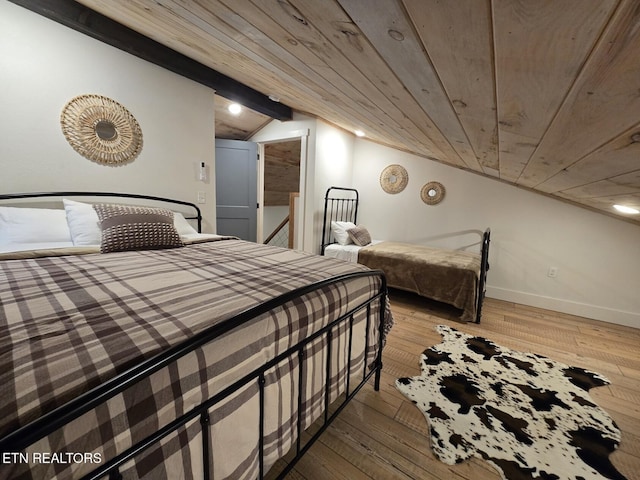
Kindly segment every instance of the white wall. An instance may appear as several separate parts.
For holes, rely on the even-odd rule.
[[[492,231],[487,296],[640,328],[640,227],[471,173],[358,139],[355,144],[353,167],[353,187],[360,191],[361,203],[359,222],[368,227],[374,238],[412,242],[454,248],[479,248],[480,233],[488,226]],[[384,167],[395,163],[405,166],[409,175],[408,185],[403,192],[393,195],[383,192],[378,181]],[[420,189],[428,181],[439,181],[445,186],[446,194],[441,204],[434,206],[425,205],[420,198]],[[551,265],[559,270],[556,278],[547,277],[548,269]]]
[[[212,173],[214,162],[214,91],[206,87],[109,46],[8,2],[0,2],[0,103],[2,110],[0,117],[0,191],[7,193],[28,191],[85,190],[141,193],[197,202],[197,191],[206,191],[207,203],[202,205],[205,231],[215,231],[215,180],[211,174],[206,183],[197,181],[197,163],[204,161]],[[104,95],[122,104],[135,116],[141,127],[144,141],[142,152],[133,163],[117,167],[103,166],[86,159],[74,151],[63,136],[60,125],[60,113],[68,101],[79,95],[91,93]]]
[[[304,185],[300,192],[306,220],[299,225],[298,236],[303,239],[301,249],[319,254],[322,228],[322,215],[325,191],[331,186],[350,184],[352,180],[352,164],[354,139],[353,135],[329,125],[322,121],[299,114],[294,114],[293,120],[285,122],[273,120],[250,139],[255,142],[264,143],[300,137],[303,131],[300,177]]]
[[[324,208],[324,199],[327,189],[332,186],[348,186],[352,184],[354,145],[355,137],[349,133],[331,126],[318,120],[317,129],[316,154],[316,166],[314,175],[316,192],[314,203],[315,214],[313,218],[314,226],[313,246],[309,251],[319,254],[322,235],[322,216]]]
[[[307,171],[313,172],[315,166],[316,120],[301,114],[294,113],[292,120],[283,122],[278,120],[273,120],[254,135],[249,141],[260,143],[269,143],[300,138],[301,142],[300,173],[301,184],[300,193],[300,208],[304,213],[305,217],[309,215],[313,216],[313,204],[306,199],[313,198],[314,186],[312,177],[307,175]],[[312,242],[313,228],[307,228],[308,222],[297,222],[297,230],[294,234],[298,248],[308,250]],[[270,233],[263,227],[265,236]],[[263,188],[262,183],[259,188]]]

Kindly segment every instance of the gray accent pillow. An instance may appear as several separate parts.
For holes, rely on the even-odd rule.
[[[94,204],[93,206],[98,216],[101,228],[101,253],[122,251],[171,248],[184,246],[174,225],[173,212],[167,209],[124,205]]]
[[[370,234],[366,228],[360,225],[357,226],[346,230],[353,243],[359,246],[365,246],[371,243],[372,241]]]

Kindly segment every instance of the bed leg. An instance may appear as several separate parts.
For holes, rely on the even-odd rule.
[[[122,480],[122,476],[117,469],[110,471],[109,476],[109,480]]]
[[[382,367],[382,362],[379,362],[376,368],[376,371],[374,379],[374,388],[375,392],[380,390],[380,386]]]
[[[386,277],[382,273],[381,280],[382,280],[380,302],[380,315],[378,329],[378,350],[375,365],[376,370],[374,380],[374,390],[379,392],[380,386],[381,374],[383,366],[382,357],[382,353],[385,343],[385,323],[388,304]]]
[[[480,324],[482,312],[482,304],[483,306],[484,295],[482,291],[478,291],[477,296],[478,294],[478,298],[476,308],[476,316],[474,321],[476,324]]]
[[[201,414],[200,419],[202,440],[203,458],[203,480],[208,480],[211,478],[210,471],[210,466],[209,459],[210,455],[209,434],[210,434],[209,430],[210,420],[209,416],[208,411],[205,411]]]
[[[490,228],[487,228],[483,235],[481,254],[480,278],[479,279],[477,295],[476,315],[475,324],[480,324],[482,313],[482,308],[486,292],[486,287],[487,273],[489,269],[489,257],[490,235],[491,233]]]

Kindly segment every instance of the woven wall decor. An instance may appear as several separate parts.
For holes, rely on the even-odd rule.
[[[404,190],[408,182],[408,174],[405,168],[400,165],[394,164],[384,168],[380,176],[380,183],[383,190],[388,193],[395,194]]]
[[[89,94],[76,97],[69,101],[62,111],[60,120],[63,133],[70,145],[81,155],[88,159],[104,165],[120,165],[133,161],[139,154],[142,148],[142,132],[138,123],[131,113],[122,105],[112,99],[99,95]]]
[[[441,183],[437,182],[429,182],[422,187],[421,192],[421,198],[423,202],[429,205],[434,205],[439,203],[443,200],[445,193],[445,187]]]

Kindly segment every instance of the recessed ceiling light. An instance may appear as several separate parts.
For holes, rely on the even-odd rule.
[[[355,132],[354,132],[356,136],[360,137],[364,137],[365,135],[365,133],[361,130],[355,130]]]
[[[640,210],[637,209],[632,207],[621,205],[616,205],[612,206],[617,210],[622,213],[632,214],[636,214],[640,213]]]
[[[236,103],[231,103],[228,107],[229,112],[235,115],[237,115],[242,111],[242,107],[240,104]]]

